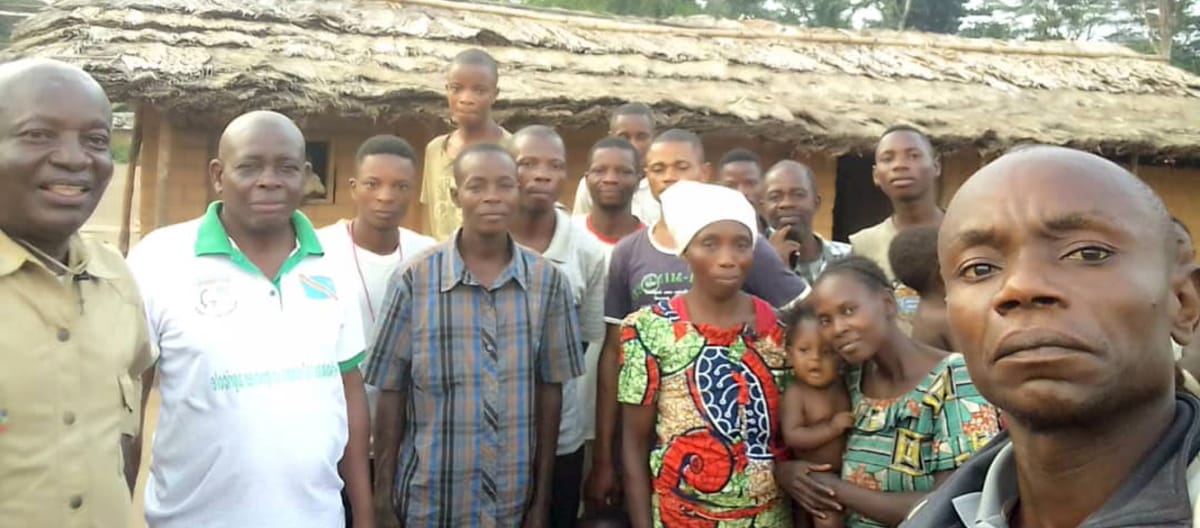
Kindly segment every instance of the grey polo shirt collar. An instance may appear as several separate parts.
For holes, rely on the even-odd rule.
[[[1009,528],[1008,519],[1017,501],[1018,495],[1017,472],[1012,444],[1007,442],[998,452],[987,472],[981,491],[965,494],[952,499],[952,503],[963,524],[977,528]]]
[[[1200,422],[1197,411],[1200,403],[1193,395],[1180,395],[1176,401],[1176,413],[1173,421],[1155,447],[1139,462],[1134,471],[1101,509],[1088,517],[1080,528],[1113,528],[1129,526],[1191,526],[1192,510],[1187,490],[1187,469],[1200,449]],[[951,501],[962,525],[975,528],[1009,528],[1008,519],[1017,501],[1017,472],[1011,441],[1000,448],[987,471],[981,490],[954,497]]]

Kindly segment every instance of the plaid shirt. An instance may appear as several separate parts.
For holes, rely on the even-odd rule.
[[[535,383],[561,383],[583,373],[583,353],[577,315],[567,280],[551,262],[513,244],[513,260],[491,287],[484,287],[467,271],[456,245],[457,235],[409,261],[393,279],[383,316],[378,325],[366,376],[367,382],[386,391],[403,391],[407,400],[392,505],[406,527],[519,526],[532,493],[535,444]]]

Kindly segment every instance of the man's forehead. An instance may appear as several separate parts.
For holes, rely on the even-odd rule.
[[[11,63],[0,66],[0,112],[10,119],[17,115],[61,113],[65,109],[62,103],[64,97],[79,98],[89,102],[95,111],[95,116],[70,116],[78,118],[94,117],[99,120],[111,121],[111,106],[102,88],[83,71],[67,65],[51,62],[35,62],[22,65]]]
[[[758,164],[752,161],[741,160],[727,163],[723,168],[723,171],[738,173],[756,174],[762,172]]]
[[[795,166],[781,166],[773,169],[768,172],[765,177],[765,184],[769,187],[779,187],[784,188],[803,187],[807,188],[807,174],[802,168]]]
[[[227,154],[236,157],[274,157],[298,159],[306,157],[305,143],[282,132],[264,132],[256,134],[249,133],[232,136],[227,144]]]
[[[877,145],[876,150],[876,154],[899,150],[907,151],[910,150],[916,150],[932,152],[932,147],[925,138],[915,131],[901,129],[893,131],[881,137]]]
[[[635,158],[633,152],[627,149],[619,147],[606,147],[596,149],[592,156],[592,164],[600,162],[599,158],[604,157],[610,157],[614,158],[609,162],[618,162],[625,164],[632,165]]]
[[[502,152],[488,151],[475,151],[467,154],[460,162],[463,172],[469,176],[475,174],[489,174],[496,173],[501,175],[511,173],[515,173],[515,162],[510,156]]]
[[[614,117],[611,122],[611,126],[615,129],[626,131],[629,129],[635,129],[635,131],[652,128],[652,124],[648,116],[637,114],[622,114]]]
[[[970,179],[955,195],[947,209],[940,236],[941,242],[952,243],[964,233],[1016,234],[1032,230],[1047,232],[1084,228],[1133,229],[1141,225],[1156,225],[1153,210],[1133,187],[1137,183],[1112,170],[1120,169],[1090,162],[1085,159],[1068,157],[1061,158],[1046,157],[1006,160],[985,168]]]
[[[519,156],[532,156],[536,154],[543,154],[547,151],[551,151],[559,157],[565,157],[565,147],[561,139],[533,134],[528,135],[518,136],[513,142]]]
[[[676,161],[681,160],[696,161],[697,155],[696,147],[690,143],[685,141],[665,141],[651,144],[647,154],[648,161]],[[659,158],[655,160],[651,160],[648,158]]]

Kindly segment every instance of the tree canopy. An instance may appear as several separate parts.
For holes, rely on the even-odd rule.
[[[922,31],[971,37],[986,37],[1010,40],[1103,40],[1119,43],[1141,52],[1156,54],[1169,59],[1175,66],[1200,74],[1200,0],[522,0],[528,5],[657,18],[700,14],[733,19],[757,18],[810,27],[850,28],[879,28]]]

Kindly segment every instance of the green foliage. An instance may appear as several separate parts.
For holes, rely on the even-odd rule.
[[[115,163],[128,163],[131,155],[131,143],[128,137],[123,138],[119,137],[114,137],[110,147],[111,154],[112,158]]]
[[[5,48],[9,45],[11,34],[15,25],[21,21],[29,15],[34,13],[45,6],[45,2],[40,0],[0,0],[0,11],[5,12],[0,17],[0,48]]]

